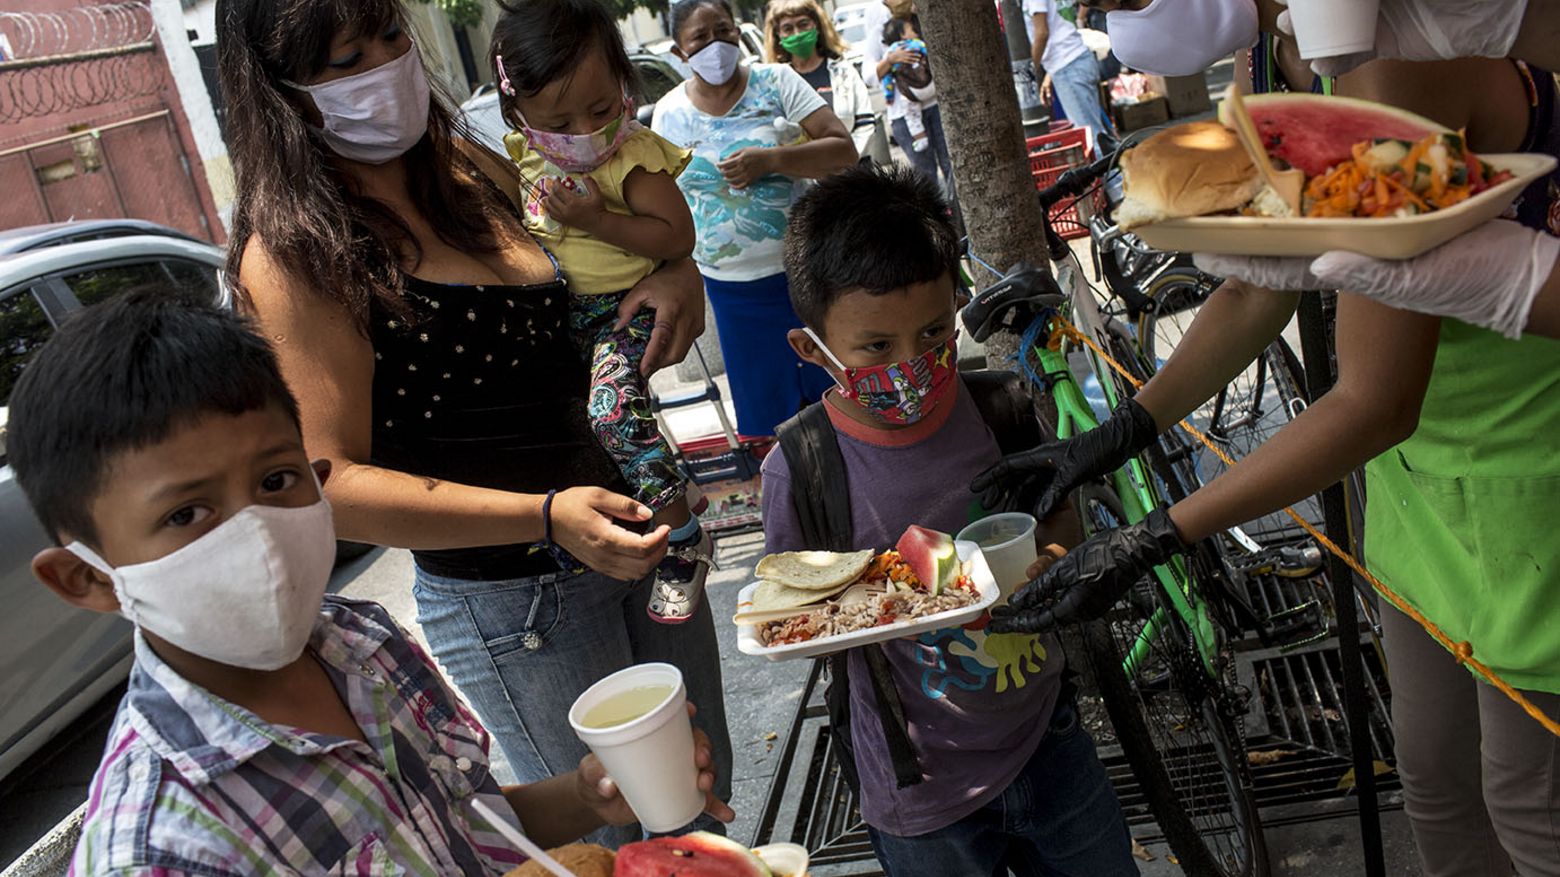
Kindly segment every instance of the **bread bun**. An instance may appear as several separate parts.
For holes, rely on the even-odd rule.
[[[1211,214],[1238,209],[1251,201],[1262,187],[1261,175],[1233,132],[1217,122],[1185,123],[1157,133],[1124,153],[1120,159],[1125,196],[1114,217],[1123,230],[1167,219]]]
[[[571,844],[548,851],[550,855],[577,877],[612,877],[616,855],[610,850],[591,844]],[[552,877],[551,873],[537,862],[528,862],[509,872],[504,877]]]

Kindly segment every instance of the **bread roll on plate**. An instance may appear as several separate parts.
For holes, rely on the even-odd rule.
[[[1120,161],[1125,196],[1114,217],[1123,230],[1169,219],[1213,214],[1240,209],[1251,202],[1264,186],[1259,173],[1233,131],[1216,122],[1191,122],[1163,130],[1122,154]]]
[[[577,877],[612,877],[615,863],[615,854],[610,850],[591,844],[571,844],[547,851],[550,855]],[[536,862],[528,862],[509,872],[504,877],[552,877],[551,872]]]

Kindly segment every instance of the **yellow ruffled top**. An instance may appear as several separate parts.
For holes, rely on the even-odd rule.
[[[531,234],[552,252],[559,261],[573,294],[596,295],[625,291],[658,267],[659,261],[623,250],[579,229],[562,225],[547,215],[540,194],[542,180],[572,178],[577,184],[587,175],[601,191],[608,210],[625,215],[633,215],[624,198],[624,182],[634,168],[678,176],[689,163],[691,151],[675,145],[649,129],[630,121],[634,129],[611,158],[587,174],[565,173],[531,149],[523,133],[516,130],[505,136],[505,145],[527,186],[522,188],[524,225]]]

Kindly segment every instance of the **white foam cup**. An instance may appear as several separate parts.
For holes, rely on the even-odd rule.
[[[1302,59],[1310,59],[1330,57],[1369,50],[1374,47],[1379,7],[1379,0],[1289,0],[1289,10],[1291,21]]]
[[[598,681],[578,697],[569,711],[569,721],[577,735],[599,759],[646,831],[667,832],[684,827],[704,811],[705,794],[698,789],[693,732],[686,706],[686,690],[681,672],[673,664],[647,663],[625,668]],[[590,711],[613,696],[632,689],[670,685],[672,693],[644,715],[621,724],[604,728],[585,727],[581,722]]]
[[[1027,569],[1039,558],[1035,541],[1036,519],[1028,514],[1015,512],[991,515],[967,526],[956,536],[956,540],[974,542],[979,546],[998,585],[1004,602],[1018,587],[1027,581]]]

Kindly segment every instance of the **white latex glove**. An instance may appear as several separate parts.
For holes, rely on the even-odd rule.
[[[1529,0],[1381,0],[1374,51],[1311,60],[1312,69],[1321,76],[1339,76],[1374,58],[1423,61],[1470,57],[1507,57],[1517,36]],[[1294,34],[1288,9],[1279,15],[1278,26],[1285,33]],[[1317,2],[1313,0],[1277,0],[1282,4]]]
[[[1211,274],[1238,279],[1256,286],[1278,290],[1337,289],[1359,294],[1396,308],[1453,318],[1499,332],[1509,338],[1520,338],[1534,300],[1554,270],[1560,254],[1560,239],[1508,221],[1494,220],[1409,261],[1384,260],[1345,251],[1332,251],[1315,259],[1197,254],[1194,259],[1199,268]]]

